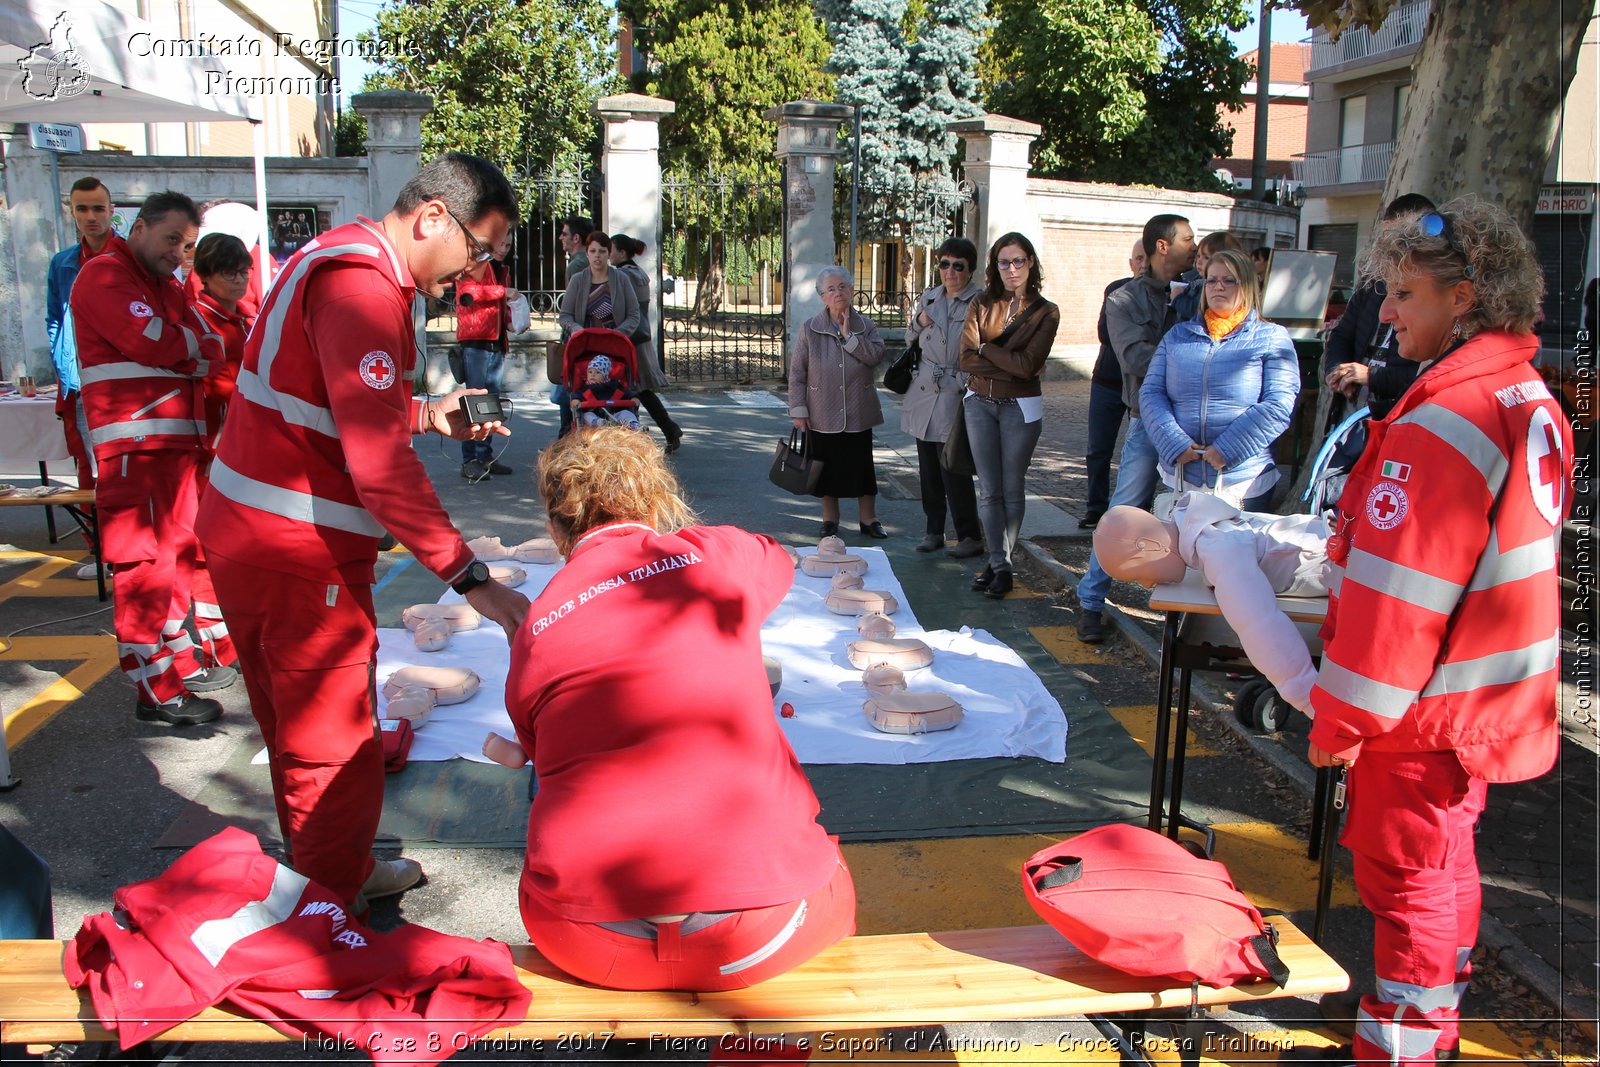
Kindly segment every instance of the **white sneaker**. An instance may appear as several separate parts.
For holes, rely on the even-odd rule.
[[[97,565],[91,562],[80,566],[75,573],[76,578],[81,580],[92,581],[97,580]]]
[[[423,872],[418,862],[407,857],[393,860],[375,860],[375,866],[361,889],[361,895],[369,901],[399,894],[414,886],[422,878]]]

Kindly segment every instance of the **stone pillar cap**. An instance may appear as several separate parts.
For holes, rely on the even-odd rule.
[[[783,119],[809,119],[841,122],[852,117],[854,109],[848,105],[807,99],[787,102],[772,108],[763,113],[763,118],[769,121],[777,121]]]
[[[1042,133],[1042,125],[1002,115],[990,113],[968,119],[953,121],[946,124],[947,130],[960,136],[968,136],[980,134],[1005,134],[1018,135],[1036,138]]]
[[[356,94],[351,97],[351,107],[358,112],[375,111],[415,111],[424,112],[431,111],[434,105],[433,97],[423,94],[401,90],[389,90],[385,89]]]
[[[602,118],[619,117],[650,118],[673,114],[676,108],[674,101],[638,93],[628,93],[602,97],[596,100],[591,109],[593,113]]]

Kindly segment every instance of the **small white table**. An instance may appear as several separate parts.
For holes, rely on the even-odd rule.
[[[61,422],[55,413],[56,391],[53,387],[35,397],[25,397],[13,392],[0,394],[0,471],[19,470],[26,464],[37,464],[41,484],[50,484],[47,463],[71,460]],[[54,508],[47,504],[45,511],[49,541],[54,545],[58,540]]]

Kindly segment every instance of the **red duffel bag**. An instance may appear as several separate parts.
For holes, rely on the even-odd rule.
[[[1023,867],[1024,894],[1040,916],[1087,956],[1131,974],[1224,987],[1246,979],[1269,979],[1283,986],[1289,974],[1276,952],[1276,931],[1235,886],[1223,863],[1196,857],[1176,841],[1144,828],[1118,824],[1097,828],[1037,852]]]

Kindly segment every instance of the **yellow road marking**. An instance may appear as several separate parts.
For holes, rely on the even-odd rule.
[[[1291,911],[1315,909],[1319,862],[1308,857],[1306,841],[1285,832],[1280,826],[1262,822],[1218,823],[1211,824],[1217,838],[1214,858],[1226,865],[1236,885],[1258,908]],[[1359,902],[1353,884],[1341,869],[1336,871],[1331,902],[1333,907],[1358,906]]]
[[[857,933],[868,934],[1034,925],[1040,920],[1021,894],[1021,864],[1034,853],[1065,836],[1032,834],[845,844],[843,850],[857,888]]]
[[[93,557],[85,550],[44,553],[23,550],[0,552],[0,562],[37,560],[39,565],[11,580],[0,585],[0,601],[16,597],[43,597],[98,596],[97,583],[77,579],[74,574],[64,579],[54,578],[65,571],[73,570]]]
[[[0,660],[36,662],[80,661],[78,665],[45,687],[41,692],[4,716],[4,727],[8,743],[14,749],[38,729],[118,667],[115,639],[107,636],[87,636],[19,637],[12,639],[11,647],[0,653]]]
[[[1150,757],[1154,758],[1154,746],[1156,710],[1153,705],[1107,707],[1108,713],[1126,730],[1129,735]],[[1195,732],[1191,726],[1185,749],[1186,758],[1218,756],[1217,750],[1209,746]]]
[[[1062,626],[1030,627],[1030,632],[1053,657],[1063,664],[1080,665],[1103,662],[1099,650],[1105,646],[1085,644],[1077,638],[1075,628]]]

